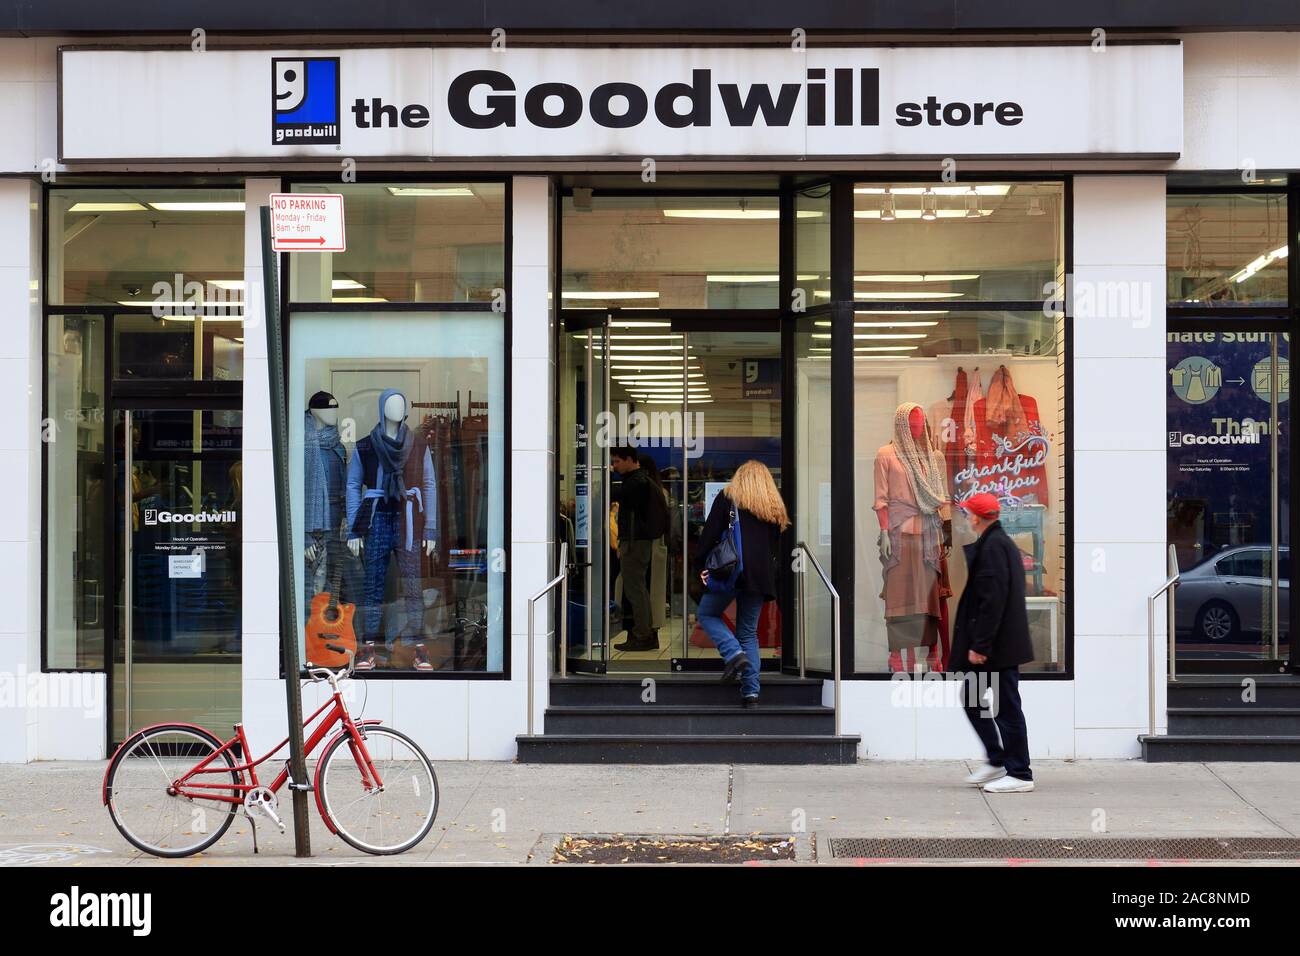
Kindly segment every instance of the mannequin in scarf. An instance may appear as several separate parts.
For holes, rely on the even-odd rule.
[[[951,523],[948,513],[947,475],[944,460],[934,441],[922,407],[915,403],[903,403],[896,409],[893,441],[876,451],[874,507],[881,527],[878,542],[884,575],[883,599],[889,644],[891,669],[902,670],[901,650],[908,649],[909,663],[915,647],[946,645],[942,589],[947,585],[945,554],[951,543]],[[931,666],[937,670],[943,664],[932,650]]]
[[[393,389],[385,389],[378,400],[379,420],[368,435],[359,440],[348,468],[347,487],[348,550],[355,556],[362,557],[364,570],[364,602],[361,638],[370,646],[380,637],[389,559],[395,557],[406,615],[404,635],[418,640],[423,634],[423,586],[420,553],[432,558],[437,548],[437,493],[432,457],[425,441],[405,423],[409,406],[404,395]],[[427,669],[421,646],[417,644],[416,668]],[[369,660],[369,648],[358,656]]]
[[[303,608],[306,612],[314,595],[326,589],[330,570],[336,570],[341,557],[346,454],[337,431],[338,402],[330,393],[322,391],[310,397],[304,423],[304,484],[305,592]]]

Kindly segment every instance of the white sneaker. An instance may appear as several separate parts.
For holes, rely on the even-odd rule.
[[[1034,782],[1030,780],[1023,780],[1005,775],[1000,778],[991,781],[984,785],[983,790],[989,793],[1009,793],[1032,792],[1035,788]]]
[[[1005,776],[1006,772],[1004,768],[991,765],[986,763],[977,770],[966,777],[965,782],[970,785],[980,786],[997,779]]]

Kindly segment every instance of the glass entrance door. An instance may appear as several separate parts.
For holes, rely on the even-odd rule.
[[[781,386],[780,335],[775,332],[727,329],[725,322],[708,331],[689,330],[656,313],[628,310],[602,316],[570,316],[563,333],[560,416],[567,430],[560,466],[560,540],[568,540],[574,559],[569,578],[568,669],[575,671],[643,673],[721,667],[716,650],[696,621],[694,612],[703,587],[692,572],[694,554],[710,503],[741,463],[752,458],[763,461],[781,481]],[[629,638],[635,612],[626,596],[626,582],[614,540],[632,524],[613,502],[624,479],[610,471],[611,450],[624,445],[634,445],[641,463],[667,499],[668,532],[652,543],[647,579],[653,647],[633,646]],[[775,602],[766,608],[759,627],[762,656],[780,661],[782,621]]]
[[[236,409],[155,408],[118,409],[113,418],[117,573],[113,650],[113,742],[119,742],[139,727],[166,721],[192,722],[217,727],[234,725],[241,717],[241,527],[242,414]]]
[[[607,316],[594,315],[565,327],[562,340],[562,370],[560,393],[560,420],[567,431],[561,442],[560,492],[560,541],[568,541],[570,559],[568,587],[569,606],[562,610],[568,617],[567,667],[571,671],[604,673],[607,661],[609,629],[609,570],[613,556],[608,491],[610,429],[607,425],[609,377],[607,354],[609,332]]]
[[[1271,670],[1289,657],[1290,459],[1289,338],[1285,333],[1241,330],[1237,324],[1213,331],[1169,331],[1167,350],[1168,479],[1168,539],[1176,551],[1180,575],[1176,596],[1175,633],[1178,672],[1225,672]]]

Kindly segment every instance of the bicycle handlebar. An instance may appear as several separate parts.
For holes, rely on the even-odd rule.
[[[312,681],[335,681],[349,678],[354,674],[355,651],[338,644],[326,643],[325,648],[333,652],[346,655],[348,661],[340,673],[325,667],[316,667],[309,661],[305,662],[305,669]]]

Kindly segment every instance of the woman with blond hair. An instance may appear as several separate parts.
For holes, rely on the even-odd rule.
[[[723,681],[740,679],[743,706],[758,706],[760,661],[757,627],[763,603],[776,598],[775,569],[780,535],[789,525],[788,513],[769,469],[759,461],[750,460],[741,465],[714,500],[696,549],[696,562],[703,570],[708,556],[736,520],[740,527],[742,568],[732,588],[720,590],[709,587],[707,569],[700,572],[707,589],[697,605],[697,620],[718,650],[724,662]],[[735,633],[728,627],[722,615],[734,600],[736,607]]]

